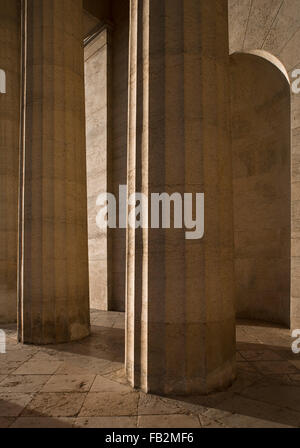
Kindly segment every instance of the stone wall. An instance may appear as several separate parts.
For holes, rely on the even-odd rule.
[[[121,2],[112,2],[112,22],[110,32],[106,31],[93,40],[85,49],[86,91],[87,140],[88,209],[89,221],[89,255],[91,307],[119,311],[125,311],[125,274],[126,252],[126,229],[114,229],[106,231],[100,231],[96,225],[96,217],[99,207],[96,207],[96,197],[101,192],[113,192],[118,199],[119,186],[127,184],[127,127],[128,105],[128,52],[129,30],[129,0]],[[105,42],[109,35],[109,43]]]
[[[98,211],[96,204],[97,198],[100,193],[107,191],[108,143],[108,71],[109,46],[108,37],[109,31],[105,29],[85,47],[85,82],[86,104],[86,130],[87,152],[87,180],[88,202],[88,225],[89,247],[89,262],[90,306],[95,309],[108,310],[108,247],[107,230],[98,228],[96,224],[96,218]]]
[[[237,53],[231,56],[232,96],[232,137],[234,209],[235,249],[235,280],[237,313],[238,317],[271,321],[290,325],[290,240],[291,236],[290,159],[290,96],[289,83],[285,76],[275,65],[263,58],[252,54]]]
[[[291,80],[294,68],[300,68],[300,15],[299,0],[291,0],[285,1],[275,0],[229,0],[229,21],[230,53],[260,49],[268,52],[282,62]],[[300,207],[300,101],[300,94],[293,93],[291,97],[291,132],[292,136],[291,151],[291,170],[292,174],[291,185],[291,203],[292,207],[291,214],[292,218],[291,223],[292,230],[291,235],[291,328],[299,328],[300,324]]]

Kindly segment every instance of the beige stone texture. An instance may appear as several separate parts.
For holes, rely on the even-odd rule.
[[[85,428],[123,428],[121,429],[130,428],[137,428],[137,416],[131,417],[123,416],[117,417],[78,417],[75,422],[74,427]]]
[[[229,116],[229,75],[227,1],[205,1],[131,1],[128,151],[128,192],[141,191],[149,197],[152,192],[205,193],[205,237],[200,240],[185,240],[185,229],[127,229],[127,281],[126,370],[131,385],[147,392],[166,394],[187,394],[206,393],[229,386],[235,377],[235,319],[233,285],[233,226]]]
[[[102,392],[90,392],[80,412],[79,417],[111,416],[115,415],[122,416],[132,416],[137,415],[137,411],[139,395],[137,392],[132,391],[128,393]]]
[[[114,0],[111,4],[110,13],[103,17],[98,10],[98,29],[101,24],[100,18],[105,21],[103,32],[90,42],[85,49],[87,141],[88,214],[89,220],[89,250],[90,294],[91,306],[97,309],[117,311],[125,311],[126,229],[120,228],[117,214],[117,228],[113,230],[101,231],[96,227],[95,220],[100,207],[96,207],[96,198],[99,193],[108,191],[119,198],[119,185],[127,185],[127,119],[128,97],[128,51],[129,29],[129,0],[125,0],[121,2]],[[85,13],[85,27],[91,31],[95,30],[95,20],[88,19]],[[95,7],[90,6],[89,11],[95,11]]]
[[[261,320],[290,325],[290,275],[291,215],[291,173],[290,162],[291,158],[290,117],[290,86],[284,74],[274,65],[259,55],[243,53],[236,53],[231,56],[232,150],[233,172],[235,251],[235,281],[237,316],[241,318]]]
[[[289,330],[262,323],[253,324],[237,323],[237,361],[238,379],[228,390],[205,396],[197,395],[164,397],[132,390],[126,381],[124,368],[113,367],[114,363],[108,360],[116,349],[113,337],[109,338],[105,350],[98,352],[99,337],[106,339],[108,330],[113,334],[119,333],[114,327],[117,314],[94,310],[93,315],[93,322],[90,340],[91,357],[110,365],[111,373],[99,372],[96,376],[94,365],[87,362],[85,340],[53,346],[25,347],[17,342],[16,326],[4,326],[8,334],[5,363],[10,359],[15,359],[17,364],[9,375],[0,375],[0,427],[29,428],[191,428],[200,426],[204,428],[220,428],[263,427],[267,428],[300,427],[300,404],[299,400],[300,374],[300,365],[297,355],[293,354],[290,348],[291,340]],[[71,370],[50,372],[52,364],[62,362],[78,367],[75,374]],[[40,361],[44,368],[49,365],[48,374],[37,374],[35,362]],[[27,368],[23,375],[18,374],[19,368],[26,364],[18,352],[23,352],[23,347],[26,352]],[[124,358],[124,343],[118,349],[120,357]],[[124,320],[126,315],[122,314],[118,318]]]
[[[87,44],[84,51],[85,63],[85,90],[86,112],[87,172],[88,216],[89,265],[90,306],[95,309],[108,310],[111,285],[111,273],[110,262],[111,258],[110,239],[111,229],[100,229],[96,223],[97,214],[100,209],[96,204],[99,195],[111,191],[110,180],[111,173],[110,152],[110,133],[109,129],[110,93],[109,89],[110,83],[111,54],[110,35],[110,30],[106,27]]]
[[[171,415],[163,416],[151,415],[149,416],[139,416],[138,421],[138,428],[199,428],[201,427],[198,416],[182,415]]]
[[[84,338],[89,334],[89,293],[88,270],[87,217],[84,87],[84,65],[82,35],[82,1],[60,0],[45,2],[29,0],[27,4],[24,44],[25,52],[25,68],[24,89],[25,95],[22,158],[22,198],[20,264],[20,306],[19,333],[20,340],[25,343],[45,344],[63,342]]]
[[[293,70],[300,67],[300,9],[298,0],[279,1],[275,0],[229,0],[229,33],[230,53],[244,51],[261,50],[278,59],[283,65],[289,76],[290,81],[293,82],[292,74]],[[298,253],[300,232],[299,219],[300,210],[298,206],[299,196],[299,159],[300,95],[292,92],[291,99],[291,202],[292,211],[291,216],[291,283],[290,306],[290,327],[299,329],[300,323],[300,278],[297,274]]]
[[[39,417],[35,416],[33,417],[20,417],[11,424],[11,422],[7,427],[14,428],[20,428],[49,429],[63,428],[65,429],[72,428],[75,422],[75,418],[65,417]]]
[[[2,0],[0,14],[0,68],[7,72],[7,94],[0,94],[0,206],[0,328],[6,328],[7,354],[0,354],[0,427],[223,427],[300,427],[299,360],[292,352],[290,331],[277,325],[300,327],[300,94],[290,93],[293,69],[300,68],[300,0],[26,0]],[[118,196],[119,184],[127,184],[131,192],[205,193],[205,234],[203,240],[185,240],[185,229],[124,229],[102,232],[95,226],[97,194],[106,190]],[[236,323],[235,302],[238,316],[261,322]],[[230,145],[230,118],[232,123],[232,149]],[[18,316],[18,339],[15,323]],[[229,53],[231,57],[231,90]]]
[[[1,209],[0,216],[0,323],[6,323],[15,322],[17,318],[17,263],[18,199],[19,155],[19,127],[20,105],[20,17],[21,13],[20,0],[2,0],[0,11],[0,69],[5,71],[6,79],[6,93],[0,93],[0,205]]]

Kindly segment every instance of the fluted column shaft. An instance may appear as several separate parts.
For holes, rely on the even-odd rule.
[[[82,19],[82,0],[26,0],[24,4],[25,38],[24,109],[22,201],[21,217],[22,221],[20,252],[20,303],[19,336],[22,342],[45,344],[80,339],[89,334],[89,303],[88,270],[86,168],[85,139],[84,74]]]
[[[231,171],[229,133],[229,77],[227,0],[131,0],[130,27],[130,72],[128,158],[128,194],[141,191],[150,198],[150,193],[205,193],[205,237],[194,241],[185,239],[186,229],[127,229],[127,279],[126,372],[131,384],[148,392],[161,393],[205,393],[228,386],[235,378],[235,326],[233,292],[233,240]]]
[[[15,322],[17,317],[17,246],[18,214],[18,184],[19,162],[19,128],[20,106],[20,40],[21,36],[20,21],[21,14],[20,1],[16,0],[1,0],[0,15],[0,68],[5,74],[5,93],[0,93],[0,323],[6,323]]]

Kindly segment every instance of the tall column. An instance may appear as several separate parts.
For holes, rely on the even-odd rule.
[[[20,254],[19,337],[22,342],[42,344],[63,342],[83,338],[89,334],[89,306],[86,175],[83,42],[82,21],[82,0],[25,0],[24,5],[24,57],[25,68],[24,72],[23,163]]]
[[[233,294],[233,232],[231,166],[229,134],[229,68],[227,0],[131,0],[130,27],[130,71],[128,155],[128,194],[141,191],[150,198],[150,193],[205,193],[205,234],[203,239],[185,240],[186,229],[127,229],[127,276],[126,371],[131,384],[148,392],[167,394],[207,393],[230,385],[235,377],[235,318]]]
[[[20,0],[2,0],[0,10],[0,68],[3,72],[3,84],[0,95],[0,323],[6,323],[15,322],[17,318],[17,258],[18,202],[19,144],[20,89],[20,38],[21,34],[20,23]]]

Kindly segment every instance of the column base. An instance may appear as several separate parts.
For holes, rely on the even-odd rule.
[[[153,376],[149,377],[142,373],[140,382],[141,386],[137,387],[132,380],[129,381],[132,387],[140,390],[145,393],[148,393],[167,396],[168,395],[186,396],[193,395],[208,395],[214,393],[222,392],[232,386],[237,377],[236,372],[236,361],[234,357],[233,361],[228,361],[222,366],[210,374],[206,378],[198,377],[188,379],[163,377],[164,376]],[[130,378],[129,370],[133,371],[129,367],[127,370],[127,377]]]

